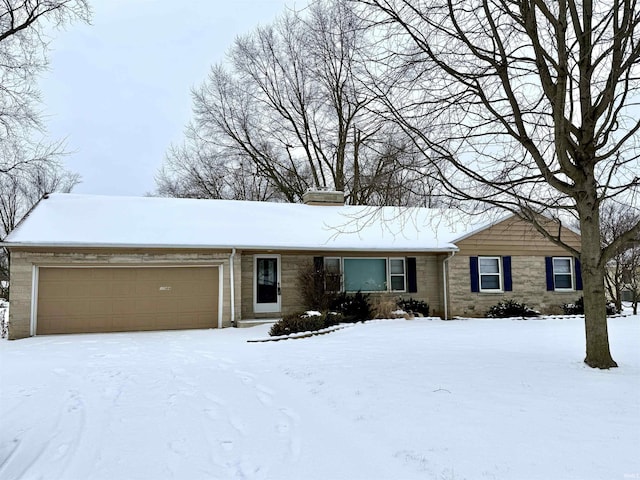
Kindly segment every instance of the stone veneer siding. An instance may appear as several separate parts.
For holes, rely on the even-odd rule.
[[[513,299],[545,314],[555,314],[562,313],[562,304],[573,302],[582,295],[582,291],[560,292],[546,291],[545,256],[512,256],[512,272],[513,290],[509,292],[497,293],[481,293],[471,292],[469,256],[457,255],[449,261],[449,292],[450,316],[477,317],[484,316],[490,307],[505,299]]]
[[[442,265],[443,255],[407,254],[402,256],[395,253],[374,253],[368,254],[345,252],[284,253],[274,252],[245,252],[242,256],[242,319],[277,318],[281,316],[306,310],[298,286],[300,273],[313,265],[313,257],[317,256],[338,257],[416,257],[416,268],[418,289],[416,293],[394,293],[371,294],[373,304],[378,297],[384,297],[394,300],[399,297],[423,300],[430,304],[431,315],[443,315],[443,294]],[[254,255],[262,253],[269,255],[279,253],[281,260],[281,271],[282,311],[278,313],[254,313],[253,308],[253,287]]]
[[[138,250],[132,251],[99,249],[93,250],[64,250],[48,251],[12,249],[10,271],[11,285],[10,296],[9,339],[16,339],[30,336],[30,322],[31,318],[33,266],[90,266],[120,266],[185,265],[183,266],[209,264],[213,266],[222,265],[223,275],[222,326],[226,327],[232,324],[230,304],[230,275],[229,260],[230,252],[202,251],[162,251]],[[234,261],[236,309],[236,319],[238,318],[241,287],[241,255],[236,254]]]

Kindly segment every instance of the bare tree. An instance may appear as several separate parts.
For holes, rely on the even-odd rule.
[[[238,38],[228,54],[228,62],[213,67],[207,81],[194,91],[194,119],[187,131],[187,149],[169,151],[165,172],[160,174],[159,192],[167,192],[166,184],[199,183],[198,174],[204,170],[227,171],[231,162],[236,173],[244,173],[265,180],[278,197],[290,202],[300,201],[303,194],[309,187],[327,187],[345,191],[348,203],[382,203],[407,204],[413,201],[411,191],[404,188],[406,179],[412,174],[411,170],[402,171],[404,164],[414,158],[406,152],[405,145],[410,143],[400,129],[372,114],[381,104],[364,84],[371,76],[363,62],[371,40],[360,19],[354,15],[348,0],[323,0],[311,3],[303,12],[286,12],[272,24],[257,28],[249,34]],[[265,196],[263,187],[256,189],[263,198],[272,197],[271,193]],[[180,170],[174,169],[176,162],[181,164]],[[186,167],[189,160],[196,168]]]
[[[27,163],[36,163],[42,160],[40,156],[33,158],[23,155],[8,155],[7,152],[25,152],[24,143],[33,137],[34,132],[42,131],[43,126],[38,107],[40,96],[36,85],[37,77],[47,66],[48,39],[43,31],[47,28],[60,26],[77,19],[88,21],[90,13],[86,0],[0,0],[0,174],[6,173]]]
[[[169,151],[164,164],[156,178],[156,195],[186,198],[209,198],[243,200],[272,201],[284,200],[281,193],[274,189],[270,183],[257,172],[253,163],[242,157],[237,158],[224,156],[214,149],[208,151],[206,143],[190,142],[180,147],[173,146]]]
[[[47,68],[47,54],[49,42],[44,30],[62,26],[74,20],[88,21],[90,13],[87,0],[0,0],[0,241],[15,227],[21,218],[44,193],[59,190],[70,190],[78,181],[78,176],[68,172],[62,167],[61,159],[64,154],[64,142],[44,140],[44,125],[38,108],[40,97],[37,87],[37,76]],[[0,254],[0,277],[8,278],[8,264],[6,251],[2,250]]]
[[[581,259],[585,299],[586,363],[593,367],[608,368],[617,366],[610,353],[605,310],[604,270],[609,259],[640,230],[638,222],[604,246],[600,241],[600,206],[605,201],[616,201],[638,212],[638,146],[640,122],[637,111],[640,50],[639,32],[640,12],[636,0],[560,0],[553,2],[538,0],[427,0],[418,2],[406,0],[357,0],[388,47],[378,60],[388,72],[385,83],[377,86],[376,92],[385,98],[389,114],[411,137],[426,161],[438,171],[437,180],[452,198],[502,207],[535,225],[543,235]],[[549,232],[538,218],[574,218],[579,221],[582,243],[579,252],[564,243],[557,230]]]
[[[634,307],[634,312],[637,312],[638,290],[640,283],[640,233],[636,238],[619,247],[607,264],[605,275],[605,283],[608,295],[615,304],[617,310],[621,311],[623,291],[631,292],[632,300]],[[609,244],[640,221],[640,213],[629,210],[626,206],[607,201],[601,208],[602,240],[604,245]]]
[[[625,258],[622,270],[623,292],[625,291],[629,293],[629,300],[631,303],[634,315],[638,315],[638,305],[640,302],[640,242],[634,242],[631,246],[625,253]]]
[[[74,186],[79,183],[79,176],[62,169],[57,163],[51,163],[45,166],[40,165],[36,168],[27,168],[23,166],[12,175],[0,175],[0,241],[13,230],[24,216],[44,195],[55,191],[70,192]],[[6,249],[0,249],[0,280],[9,278],[9,256]],[[0,291],[0,297],[8,298],[8,287]]]

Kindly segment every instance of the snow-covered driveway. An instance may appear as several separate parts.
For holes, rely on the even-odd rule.
[[[267,328],[37,337],[13,342],[0,341],[0,479],[206,479],[563,479],[640,478],[640,317],[610,320],[612,351],[621,368],[609,371],[594,371],[582,365],[583,337],[580,320],[381,321],[362,324],[320,337],[267,343],[246,343],[247,339],[266,336]]]

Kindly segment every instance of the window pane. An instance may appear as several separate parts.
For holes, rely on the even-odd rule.
[[[338,274],[327,274],[325,277],[325,290],[333,292],[337,292],[341,290],[341,276]]]
[[[327,273],[336,274],[340,273],[340,259],[338,258],[325,258],[324,260],[324,264],[325,270]]]
[[[344,259],[343,265],[344,271],[344,283],[346,291],[386,291],[386,259]]]
[[[404,291],[405,289],[404,280],[404,276],[395,275],[397,276],[391,276],[391,289],[395,291]]]
[[[400,259],[390,259],[390,272],[392,275],[395,274],[404,274],[404,260]]]
[[[571,275],[556,275],[554,276],[555,280],[555,288],[560,289],[571,289],[572,287],[572,279]]]
[[[554,273],[559,274],[563,273],[567,274],[571,274],[571,263],[570,259],[554,258],[553,261]]]
[[[499,273],[499,262],[497,258],[485,258],[479,257],[479,267],[480,273]]]
[[[483,275],[480,277],[481,283],[481,289],[486,290],[492,289],[499,290],[500,286],[499,275]]]

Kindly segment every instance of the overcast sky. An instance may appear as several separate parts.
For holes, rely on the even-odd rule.
[[[287,7],[300,9],[307,4],[306,0],[109,0],[90,0],[93,10],[92,25],[76,24],[54,34],[50,56],[50,69],[40,82],[49,135],[53,139],[65,137],[71,154],[66,158],[66,167],[82,176],[82,183],[75,188],[76,193],[119,195],[143,195],[154,190],[154,176],[161,165],[168,146],[181,141],[185,125],[191,117],[190,89],[205,79],[211,65],[221,60],[236,36],[248,32],[259,24],[269,23]]]

